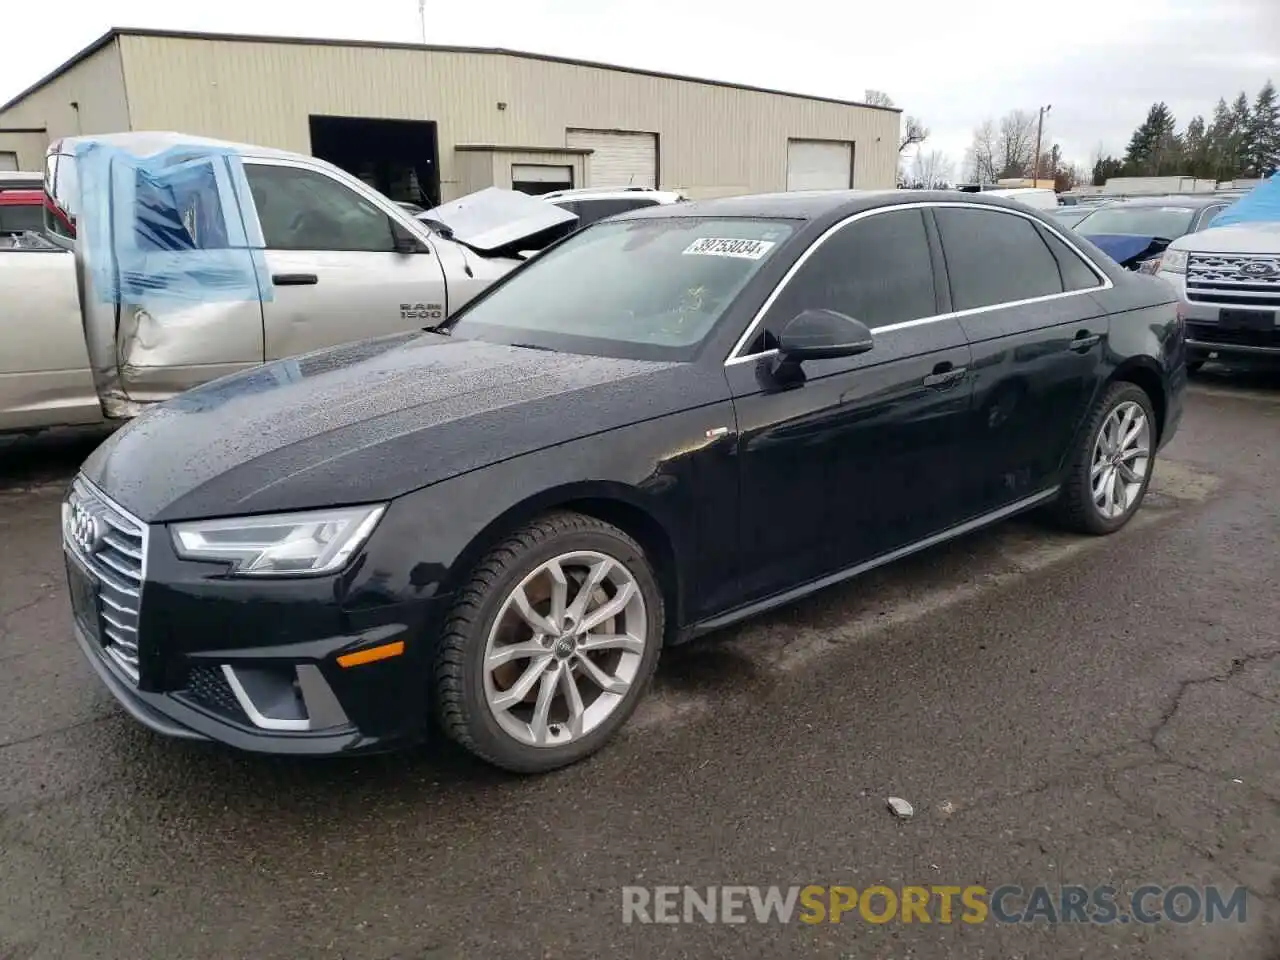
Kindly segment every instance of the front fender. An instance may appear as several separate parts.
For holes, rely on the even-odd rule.
[[[631,516],[658,529],[669,547],[669,557],[653,557],[655,564],[670,562],[677,569],[658,572],[677,587],[677,621],[700,616],[699,596],[709,596],[735,574],[738,516],[736,461],[733,456],[733,429],[723,435],[716,429],[734,422],[729,400],[524,455],[438,483],[393,501],[368,546],[348,585],[346,606],[350,609],[448,596],[464,586],[482,555],[503,537],[537,515],[565,506],[589,510],[592,503],[604,505],[606,517],[627,529]],[[648,530],[626,530],[644,544]],[[611,504],[624,509],[609,512]]]

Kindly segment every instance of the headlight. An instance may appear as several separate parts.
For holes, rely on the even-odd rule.
[[[232,575],[303,575],[331,573],[341,568],[369,537],[385,510],[385,506],[346,508],[310,512],[177,523],[170,528],[177,555],[185,559],[230,563]]]
[[[1165,250],[1160,260],[1159,270],[1173,273],[1186,274],[1188,255],[1185,250]]]

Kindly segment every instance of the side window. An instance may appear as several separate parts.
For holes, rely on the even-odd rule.
[[[800,312],[809,309],[831,309],[861,321],[873,329],[937,314],[932,264],[923,216],[918,209],[875,214],[847,225],[818,246],[782,290],[769,311],[765,324],[766,333],[761,341],[753,345],[755,351],[772,348],[782,327]]]
[[[946,259],[954,310],[966,310],[1023,300],[1064,292],[1063,280],[1056,261],[1031,220],[1011,213],[969,208],[939,207],[934,210]]]
[[[1201,212],[1197,231],[1207,229],[1217,217],[1226,207],[1226,205],[1214,205],[1206,208]]]
[[[1058,262],[1065,292],[1089,289],[1101,286],[1101,282],[1096,274],[1081,257],[1050,231],[1041,228],[1040,233]]]
[[[391,252],[395,249],[391,218],[379,208],[346,186],[320,172],[294,167],[248,163],[245,168],[267,248],[281,250]]]

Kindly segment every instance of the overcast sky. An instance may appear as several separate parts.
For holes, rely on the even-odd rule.
[[[1165,100],[1182,126],[1192,114],[1211,111],[1218,97],[1247,90],[1251,97],[1269,76],[1280,84],[1280,0],[1073,0],[1053,5],[989,0],[839,3],[835,0],[728,2],[721,0],[651,0],[642,4],[587,0],[426,0],[426,34],[430,43],[508,47],[847,99],[861,99],[866,88],[882,89],[932,130],[928,147],[950,154],[958,167],[975,125],[1015,108],[1030,110],[1052,103],[1046,126],[1069,159],[1086,163],[1099,145],[1118,154],[1152,102]],[[123,26],[412,42],[420,38],[418,0],[63,0],[51,3],[19,3],[0,32],[0,103],[32,83],[112,26]]]

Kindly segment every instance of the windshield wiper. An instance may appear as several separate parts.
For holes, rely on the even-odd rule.
[[[554,352],[553,348],[529,343],[512,343],[508,345],[513,347],[527,349]]]

